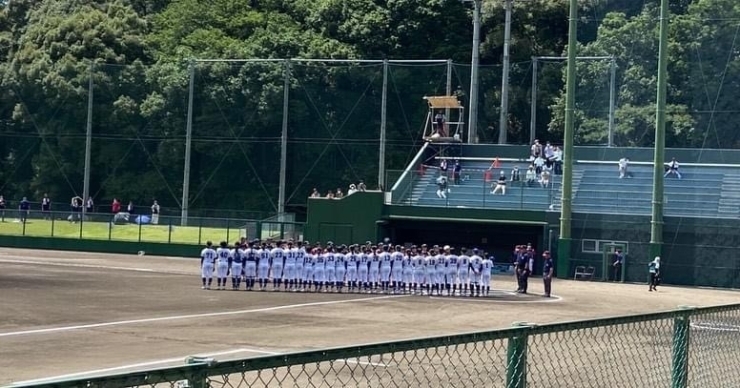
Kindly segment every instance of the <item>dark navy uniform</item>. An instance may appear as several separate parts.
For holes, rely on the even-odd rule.
[[[552,276],[551,271],[553,271],[554,265],[552,258],[549,256],[549,252],[546,252],[543,254],[544,258],[543,271],[544,295],[546,297],[550,297],[551,291]]]
[[[525,284],[526,280],[525,275],[527,271],[528,258],[524,252],[517,252],[516,257],[515,265],[515,269],[517,277],[518,287],[517,292],[526,292],[526,286]]]

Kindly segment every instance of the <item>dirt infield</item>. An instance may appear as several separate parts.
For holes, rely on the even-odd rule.
[[[514,278],[494,277],[495,297],[485,300],[410,296],[214,291],[200,290],[198,262],[190,259],[2,249],[0,253],[0,363],[0,385],[40,378],[108,373],[178,364],[188,355],[209,355],[221,360],[312,349],[509,327],[515,321],[542,323],[667,310],[682,305],[706,306],[740,301],[740,293],[732,291],[669,287],[661,287],[657,293],[649,293],[644,285],[580,282],[556,280],[553,286],[557,298],[546,299],[540,296],[542,282],[533,278],[530,287],[534,295],[523,296],[510,293],[515,287]]]

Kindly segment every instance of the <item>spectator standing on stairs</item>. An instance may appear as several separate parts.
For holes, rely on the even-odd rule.
[[[541,174],[545,165],[545,161],[543,157],[541,156],[537,156],[534,160],[535,171],[537,174]]]
[[[447,176],[448,164],[446,159],[442,159],[439,166],[440,174],[441,175],[446,177]]]
[[[503,195],[507,194],[506,193],[506,183],[507,179],[504,171],[501,171],[498,179],[494,187],[490,193],[494,195],[499,192]]]
[[[531,156],[532,158],[536,158],[540,156],[542,156],[542,147],[538,139],[535,139],[535,140],[531,147]]]
[[[561,148],[559,147],[555,147],[553,159],[554,159],[554,166],[553,171],[555,175],[562,175],[562,164],[563,152]]]
[[[624,157],[620,159],[618,163],[619,167],[619,178],[621,179],[627,177],[631,177],[631,174],[628,173],[628,169],[629,159],[625,157]]]
[[[675,175],[677,176],[679,180],[683,178],[679,170],[679,164],[674,156],[669,164],[668,165],[664,177],[666,177],[671,174]]]
[[[461,179],[461,165],[459,160],[456,160],[453,169],[453,177],[454,185],[460,185]]]

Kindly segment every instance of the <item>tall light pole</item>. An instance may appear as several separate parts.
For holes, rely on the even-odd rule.
[[[482,0],[463,0],[466,1],[472,1],[474,5],[473,16],[473,38],[472,47],[471,70],[471,76],[468,127],[468,143],[477,143],[478,139],[477,130],[478,100],[478,90],[479,88],[478,77],[480,38],[480,25]]]
[[[513,0],[505,0],[505,29],[504,34],[503,57],[502,82],[501,93],[500,118],[499,123],[499,135],[498,144],[507,144],[508,127],[509,83],[510,57],[509,52],[511,36],[512,8],[512,4]]]

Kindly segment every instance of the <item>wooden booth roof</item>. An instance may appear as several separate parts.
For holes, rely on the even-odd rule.
[[[430,109],[461,109],[463,108],[460,102],[456,96],[427,96],[423,98],[427,101]]]

